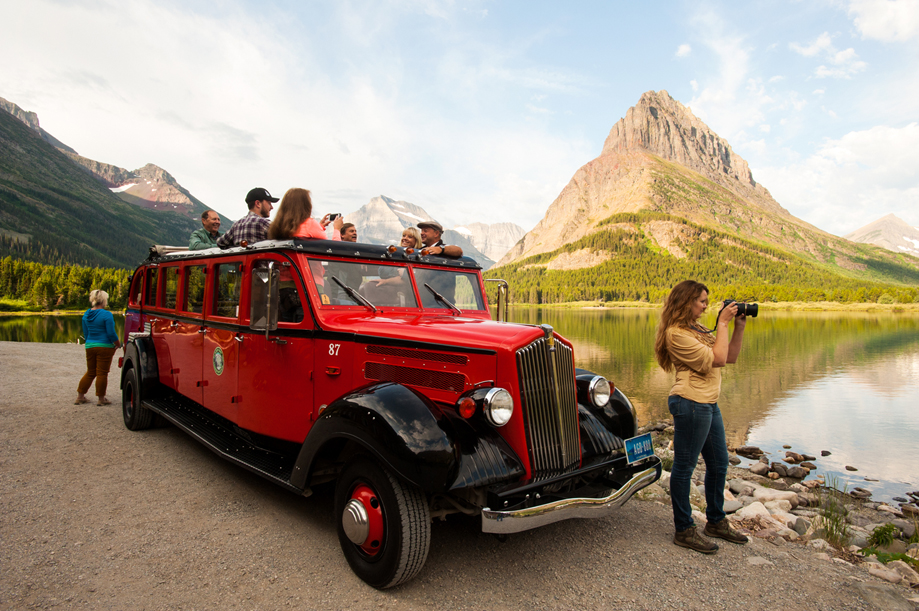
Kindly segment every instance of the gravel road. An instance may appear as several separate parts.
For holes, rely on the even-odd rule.
[[[743,547],[724,543],[718,555],[706,556],[673,546],[669,506],[634,499],[615,515],[601,520],[569,521],[510,537],[506,542],[479,532],[477,520],[460,516],[433,523],[431,552],[422,573],[407,585],[381,592],[368,587],[351,572],[339,549],[332,514],[332,489],[322,487],[310,498],[300,498],[224,461],[173,427],[132,434],[122,424],[118,368],[110,373],[110,406],[72,405],[85,363],[81,345],[0,342],[0,608],[5,609],[285,609],[618,609],[867,610],[877,608],[865,599],[893,593],[889,608],[913,609],[905,587],[884,585],[859,567],[819,559],[806,547],[755,540]]]

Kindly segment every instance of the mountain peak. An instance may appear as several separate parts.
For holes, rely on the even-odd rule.
[[[4,111],[10,114],[38,133],[47,142],[58,149],[68,153],[77,154],[74,150],[57,139],[41,127],[37,113],[24,110],[16,104],[0,97],[0,111]]]
[[[914,227],[894,214],[890,213],[844,236],[848,240],[859,243],[867,243],[882,247],[893,252],[904,253],[919,257],[919,228]]]
[[[821,260],[824,255],[820,242],[829,239],[829,235],[793,216],[778,203],[765,188],[754,181],[747,162],[734,152],[729,144],[682,104],[663,91],[647,91],[611,129],[599,156],[579,169],[548,209],[544,219],[508,252],[498,265],[503,265],[519,258],[549,252],[598,230],[612,214],[648,211],[674,215],[702,225],[725,229],[730,232],[785,246]]]
[[[716,134],[692,113],[690,109],[671,97],[666,90],[645,92],[637,104],[629,109],[624,117],[613,126],[605,142],[601,155],[634,152],[648,152],[706,175],[725,175],[752,187],[756,186],[747,162],[734,152],[728,142]]]

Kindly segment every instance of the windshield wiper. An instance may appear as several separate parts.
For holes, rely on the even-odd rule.
[[[424,285],[434,296],[437,300],[446,305],[457,313],[457,315],[462,315],[462,311],[453,304],[429,285],[428,283],[424,283]]]
[[[377,308],[368,300],[364,297],[356,290],[345,284],[335,276],[331,276],[332,280],[342,287],[349,296],[356,301],[370,308],[375,315],[377,312]]]

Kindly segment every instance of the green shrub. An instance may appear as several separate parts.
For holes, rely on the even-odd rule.
[[[868,538],[868,543],[871,548],[889,546],[895,540],[898,530],[896,526],[892,523],[888,523],[875,528]]]
[[[884,292],[877,300],[877,304],[891,304],[896,303],[896,298],[891,294]]]

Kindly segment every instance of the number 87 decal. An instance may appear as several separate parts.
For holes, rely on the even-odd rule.
[[[331,356],[337,356],[340,348],[340,344],[329,344],[329,350],[328,354]]]

